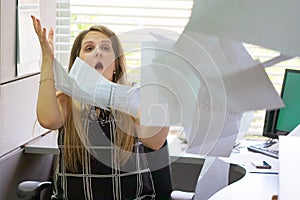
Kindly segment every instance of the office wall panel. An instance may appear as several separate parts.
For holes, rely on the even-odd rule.
[[[41,128],[36,122],[36,115],[35,110],[37,97],[39,74],[28,74],[22,77],[16,77],[16,14],[16,0],[1,0],[0,7],[0,19],[1,23],[0,28],[0,106],[0,157],[45,132],[46,130]],[[56,1],[39,0],[40,16],[43,26],[47,27],[48,31],[50,26],[55,27],[56,5]],[[28,14],[28,18],[30,18],[30,14]]]
[[[0,108],[0,125],[0,156],[7,153],[17,147],[27,142],[41,134],[47,131],[41,128],[36,121],[36,107],[38,87],[39,75],[34,76],[30,77],[9,83],[1,86],[0,91],[1,95]]]

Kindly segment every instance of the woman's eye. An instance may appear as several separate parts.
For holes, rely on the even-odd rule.
[[[110,49],[110,46],[103,46],[100,48],[104,51],[108,51],[106,52],[110,51],[111,47]]]
[[[93,48],[89,47],[88,46],[87,51],[91,51],[92,49]]]
[[[93,50],[93,47],[89,46],[85,48],[85,51],[89,52]]]

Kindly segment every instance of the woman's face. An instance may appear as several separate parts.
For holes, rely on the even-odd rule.
[[[113,72],[115,69],[115,54],[113,50],[111,41],[110,40],[107,36],[100,32],[94,31],[90,31],[92,32],[87,33],[83,39],[81,45],[81,50],[78,56],[88,64],[93,67],[99,72],[107,79],[111,81],[113,80]]]

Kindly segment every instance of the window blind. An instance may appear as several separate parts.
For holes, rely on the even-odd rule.
[[[56,20],[55,41],[55,55],[58,60],[65,66],[68,66],[70,47],[70,1],[68,0],[56,0]]]
[[[105,25],[117,34],[143,28],[153,28],[166,29],[172,32],[181,33],[188,22],[193,4],[193,0],[113,0],[109,1],[89,0],[57,0],[57,15],[55,56],[66,66],[68,63],[70,49],[74,39],[81,30],[96,24]],[[279,94],[280,93],[283,76],[285,68],[300,69],[300,58],[295,58],[265,69],[267,73]],[[263,62],[279,55],[278,52],[270,50],[257,46],[249,44],[244,44],[252,57]],[[263,127],[264,121],[265,110],[259,110],[254,112],[250,128],[247,134],[256,135],[261,135]],[[126,54],[126,58],[129,69],[135,80],[134,71],[138,74],[138,69],[140,65],[140,60],[141,54],[136,52]],[[128,49],[139,48],[134,42],[129,40],[127,41],[122,41],[123,47]]]

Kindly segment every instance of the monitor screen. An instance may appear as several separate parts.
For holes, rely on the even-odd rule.
[[[264,126],[263,135],[264,136],[272,138],[278,138],[279,135],[286,135],[295,128],[300,122],[300,70],[287,69],[286,68],[281,91],[281,97],[285,104],[283,108],[276,110],[267,111],[265,117],[265,122]]]

